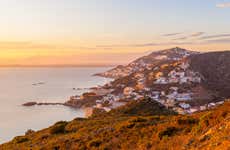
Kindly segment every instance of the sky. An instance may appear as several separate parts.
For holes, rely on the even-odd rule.
[[[125,64],[136,58],[147,54],[153,51],[170,48],[176,46],[192,50],[201,51],[205,51],[230,50],[230,0],[43,0],[0,0],[0,66],[17,65],[96,65],[110,65]]]

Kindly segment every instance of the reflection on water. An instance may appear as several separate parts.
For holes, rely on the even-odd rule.
[[[0,143],[5,142],[9,140],[16,135],[20,135],[24,134],[27,129],[38,130],[47,127],[60,120],[71,120],[76,117],[83,117],[85,113],[81,110],[77,110],[63,106],[42,106],[24,107],[20,105],[28,101],[47,102],[63,102],[67,100],[69,96],[79,94],[86,91],[85,87],[86,88],[92,87],[98,85],[102,85],[110,80],[99,77],[92,76],[90,75],[110,69],[106,67],[100,67],[98,68],[0,68],[0,120],[1,118],[0,127]],[[83,88],[83,90],[73,90],[73,89]]]

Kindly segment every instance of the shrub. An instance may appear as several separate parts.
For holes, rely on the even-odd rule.
[[[78,117],[79,118],[76,118],[72,121],[86,121],[87,119],[86,118],[82,118]]]
[[[91,115],[92,119],[94,117],[98,117],[102,116],[106,114],[106,111],[103,109],[98,108],[94,108],[92,113],[92,117]]]
[[[129,120],[129,122],[135,123],[142,122],[146,122],[147,120],[145,118],[139,117],[135,117]]]
[[[123,122],[122,122],[119,124],[118,124],[116,128],[119,130],[123,130],[130,129],[134,127],[136,123],[135,122],[125,121]]]
[[[111,110],[109,114],[115,116],[121,115],[124,116],[144,116],[161,115],[173,115],[177,114],[173,111],[168,109],[164,106],[156,101],[152,100],[148,98],[145,98],[145,99],[134,101],[129,102],[129,103],[124,106],[122,106],[116,109]]]
[[[224,119],[228,114],[228,113],[229,112],[225,111],[221,113],[221,115]]]
[[[41,136],[40,139],[43,140],[48,138],[50,136],[47,134],[45,134]]]
[[[35,133],[35,131],[31,129],[28,129],[25,133],[25,135],[29,135]]]
[[[174,135],[178,130],[176,127],[167,127],[166,129],[160,132],[159,131],[158,137],[161,139],[166,136],[166,137],[170,137]]]
[[[18,136],[14,138],[14,142],[17,143],[21,143],[25,142],[29,140],[27,137],[23,136]]]
[[[202,130],[209,126],[209,122],[210,118],[212,115],[212,114],[213,113],[209,112],[200,117],[198,125],[193,128],[194,133],[202,132]]]
[[[161,117],[159,116],[153,116],[149,117],[149,121],[150,120],[158,121],[161,120]]]
[[[134,127],[135,125],[135,123],[131,122],[126,122],[122,124],[121,127],[122,128],[128,128],[129,129]]]
[[[60,146],[55,146],[54,145],[53,150],[59,150],[60,148]]]
[[[99,139],[95,139],[93,140],[88,143],[88,147],[90,148],[95,147],[99,147],[102,143],[103,142]]]
[[[181,125],[189,125],[196,124],[200,121],[194,118],[179,118],[177,121],[178,124]]]
[[[56,134],[65,133],[65,128],[68,123],[69,122],[63,121],[59,121],[61,122],[58,122],[53,126],[52,127],[50,130],[51,135],[52,134]]]

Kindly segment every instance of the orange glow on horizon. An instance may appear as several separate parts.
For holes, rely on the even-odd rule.
[[[59,42],[58,41],[56,45],[54,42],[50,42],[50,44],[44,44],[29,42],[0,42],[0,66],[15,65],[29,65],[33,66],[42,65],[109,65],[126,64],[131,61],[137,58],[148,54],[153,51],[171,48],[177,46],[190,50],[194,50],[203,52],[208,51],[222,50],[226,50],[230,49],[230,44],[209,44],[179,45],[173,45],[165,44],[167,45],[145,46],[135,46],[138,44],[122,44],[118,45],[109,43],[110,44],[96,44],[90,41],[87,45],[85,41],[78,44]],[[79,45],[83,43],[85,45]]]

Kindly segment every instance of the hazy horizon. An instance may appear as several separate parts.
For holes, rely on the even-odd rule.
[[[77,67],[114,67],[120,65],[126,65],[131,62],[141,57],[146,56],[153,52],[157,51],[161,51],[159,50],[153,50],[151,51],[145,52],[138,55],[130,59],[127,59],[127,62],[107,63],[98,63],[77,64],[45,64],[0,64],[0,68],[9,67],[17,67],[28,68],[33,67],[38,68],[42,67],[40,68],[54,67],[54,68]],[[216,52],[223,51],[230,51],[230,48],[229,50],[225,49],[227,50],[211,50],[205,51],[199,50],[195,50],[193,51],[202,52],[211,52],[218,51]],[[168,48],[166,49],[171,49],[175,47],[170,47],[172,48]],[[163,50],[167,50],[165,49],[160,49]],[[188,49],[186,50],[190,50],[192,49]],[[182,48],[181,46],[180,48]]]
[[[177,46],[192,50],[207,51],[222,50],[226,50],[230,49],[230,34],[229,27],[230,1],[219,0],[209,1],[202,1],[198,0],[188,1],[177,0],[173,1],[169,0],[162,1],[158,0],[145,0],[141,1],[137,0],[128,0],[124,1],[118,0],[57,0],[48,0],[44,1],[28,0],[9,0],[0,2],[0,8],[1,16],[0,21],[1,25],[0,32],[0,65],[5,66],[21,65],[26,66],[34,66],[55,65],[59,66],[67,64],[76,65],[112,65],[125,64],[137,58],[146,54],[146,52],[170,48]]]

